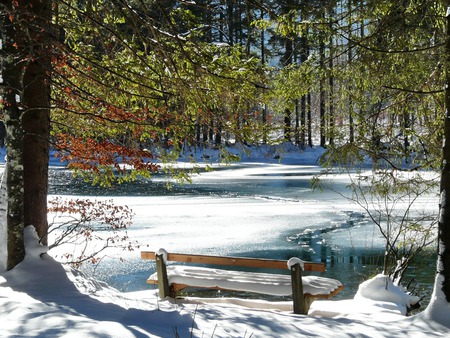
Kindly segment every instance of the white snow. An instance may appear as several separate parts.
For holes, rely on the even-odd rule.
[[[403,306],[404,308],[403,314],[406,314],[406,308],[415,304],[420,301],[419,297],[406,294],[404,289],[398,286],[395,286],[391,280],[385,275],[379,274],[371,279],[364,282],[360,285],[358,290],[355,296],[355,299],[369,299],[377,301],[386,301],[394,303]]]
[[[289,270],[292,270],[293,266],[297,264],[299,264],[302,270],[304,270],[304,261],[297,257],[292,257],[288,260],[287,265]]]
[[[440,323],[446,326],[450,326],[449,313],[450,315],[450,303],[446,301],[445,296],[440,286],[442,285],[443,279],[443,275],[437,274],[433,293],[431,297],[431,306],[428,306],[421,314],[424,318],[433,321]]]
[[[438,274],[436,287],[429,307],[418,315],[407,317],[403,316],[405,306],[415,301],[399,288],[386,282],[383,276],[377,276],[361,285],[358,292],[353,299],[335,301],[331,300],[313,302],[308,316],[292,314],[291,301],[283,302],[229,298],[190,298],[182,300],[160,300],[155,289],[130,293],[120,292],[103,283],[84,276],[81,272],[60,264],[47,253],[47,248],[40,245],[33,227],[26,227],[25,232],[26,258],[12,270],[0,274],[0,337],[151,337],[220,337],[271,338],[322,337],[450,337],[450,308],[439,289],[440,281]],[[0,236],[0,249],[5,247],[5,237]],[[0,234],[5,230],[5,223],[0,222]],[[311,152],[312,158],[318,154]]]
[[[197,299],[171,301],[158,299],[153,290],[133,293],[121,293],[102,283],[87,278],[77,271],[61,265],[45,253],[47,248],[40,246],[34,228],[28,226],[25,230],[26,248],[26,259],[13,270],[0,274],[0,337],[165,337],[254,337],[365,337],[445,337],[450,335],[450,329],[425,316],[404,317],[399,315],[398,304],[372,300],[369,309],[367,300],[352,300],[335,302],[330,309],[338,314],[335,318],[294,315],[287,309],[270,310],[270,302],[232,299],[201,300]]]
[[[165,263],[167,263],[168,257],[168,253],[165,249],[161,248],[155,253],[158,255],[162,255],[163,261]]]
[[[310,315],[318,315],[328,317],[332,317],[345,315],[354,317],[360,315],[376,315],[387,320],[391,320],[398,319],[397,315],[401,316],[405,316],[407,312],[407,308],[415,304],[420,301],[419,297],[407,294],[403,288],[395,285],[387,276],[380,274],[360,284],[358,291],[352,300],[328,301],[316,301],[311,305]]]
[[[169,284],[173,283],[208,288],[218,287],[224,289],[273,295],[288,296],[292,294],[291,277],[290,275],[236,271],[208,268],[193,266],[172,265],[167,267],[167,275],[169,280]],[[325,294],[329,294],[343,284],[334,279],[316,276],[302,276],[304,292],[312,295]],[[157,274],[155,273],[148,278],[157,282]]]

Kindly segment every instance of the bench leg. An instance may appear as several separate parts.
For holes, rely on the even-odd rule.
[[[292,287],[293,305],[293,309],[295,314],[307,314],[307,310],[304,297],[303,290],[302,277],[300,264],[296,264],[291,267],[291,281]]]
[[[166,265],[164,261],[163,255],[155,255],[156,257],[156,266],[158,282],[159,295],[161,299],[163,299],[171,295],[170,294],[168,279]]]
[[[312,296],[305,295],[307,296],[304,297],[305,301],[305,314],[308,314],[309,310],[310,307],[313,302],[314,300],[315,302],[316,297]]]

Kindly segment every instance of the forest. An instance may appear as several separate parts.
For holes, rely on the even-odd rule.
[[[239,160],[226,150],[229,144],[242,144],[248,147],[286,143],[296,145],[300,150],[313,147],[325,148],[320,165],[341,172],[357,171],[369,163],[374,176],[351,182],[355,200],[364,207],[364,196],[375,195],[386,200],[407,196],[413,199],[432,188],[440,189],[439,219],[433,221],[438,233],[438,256],[436,288],[450,302],[450,208],[447,193],[450,188],[450,22],[449,1],[395,0],[220,0],[216,1],[126,0],[8,0],[0,2],[0,87],[2,115],[6,130],[6,178],[7,270],[13,269],[25,256],[23,230],[28,223],[35,226],[42,244],[48,245],[47,199],[49,151],[53,149],[75,174],[104,187],[151,175],[193,148],[213,148],[221,150],[223,163]],[[400,232],[412,230],[425,236],[400,251],[396,245],[398,233],[384,232],[387,256],[384,269],[395,275],[406,268],[397,262],[415,255],[411,248],[432,243],[430,227],[414,223],[400,227]],[[431,171],[440,173],[438,181],[420,173]],[[177,178],[189,180],[189,173],[177,172]]]

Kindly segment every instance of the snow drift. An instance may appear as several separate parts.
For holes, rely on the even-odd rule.
[[[260,302],[260,309],[251,309],[243,306],[245,302],[239,303],[232,300],[222,299],[222,303],[203,303],[184,301],[160,301],[154,290],[132,293],[121,293],[102,283],[86,277],[78,271],[64,266],[54,260],[47,252],[47,248],[40,245],[34,228],[30,226],[25,229],[26,259],[14,269],[0,275],[0,307],[1,337],[141,337],[218,337],[290,337],[353,337],[357,336],[372,337],[444,337],[450,335],[450,329],[422,316],[408,317],[401,316],[385,307],[382,317],[379,312],[368,315],[358,311],[357,307],[359,300],[349,300],[345,306],[341,305],[341,314],[335,318],[311,317],[293,314],[289,312],[270,310],[269,302]],[[372,300],[373,304],[383,305],[381,301]],[[374,289],[369,285],[364,292]],[[351,316],[348,307],[354,311]],[[394,308],[396,303],[390,303]]]

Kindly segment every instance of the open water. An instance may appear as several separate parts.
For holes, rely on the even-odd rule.
[[[122,291],[135,291],[151,287],[144,282],[147,276],[154,271],[154,264],[140,259],[139,251],[164,249],[174,252],[229,255],[281,259],[297,256],[305,260],[326,262],[327,271],[324,276],[339,279],[347,287],[337,298],[352,298],[359,284],[382,269],[383,240],[377,229],[360,208],[342,196],[348,194],[346,176],[336,176],[325,182],[325,189],[321,191],[311,190],[311,178],[321,172],[321,167],[302,165],[262,164],[236,164],[194,177],[192,184],[173,183],[171,189],[167,188],[167,178],[163,175],[156,175],[151,179],[122,184],[111,189],[94,187],[80,179],[74,179],[71,173],[62,169],[55,169],[51,171],[50,195],[66,195],[101,199],[112,198],[116,204],[129,205],[135,214],[134,223],[127,231],[131,240],[139,242],[141,247],[133,251],[111,250],[99,265],[86,265],[83,269]],[[422,254],[410,268],[405,283],[414,278],[417,291],[426,298],[430,295],[434,279],[435,261],[434,249]],[[422,202],[424,208],[436,212],[437,200],[432,196],[426,196]]]

